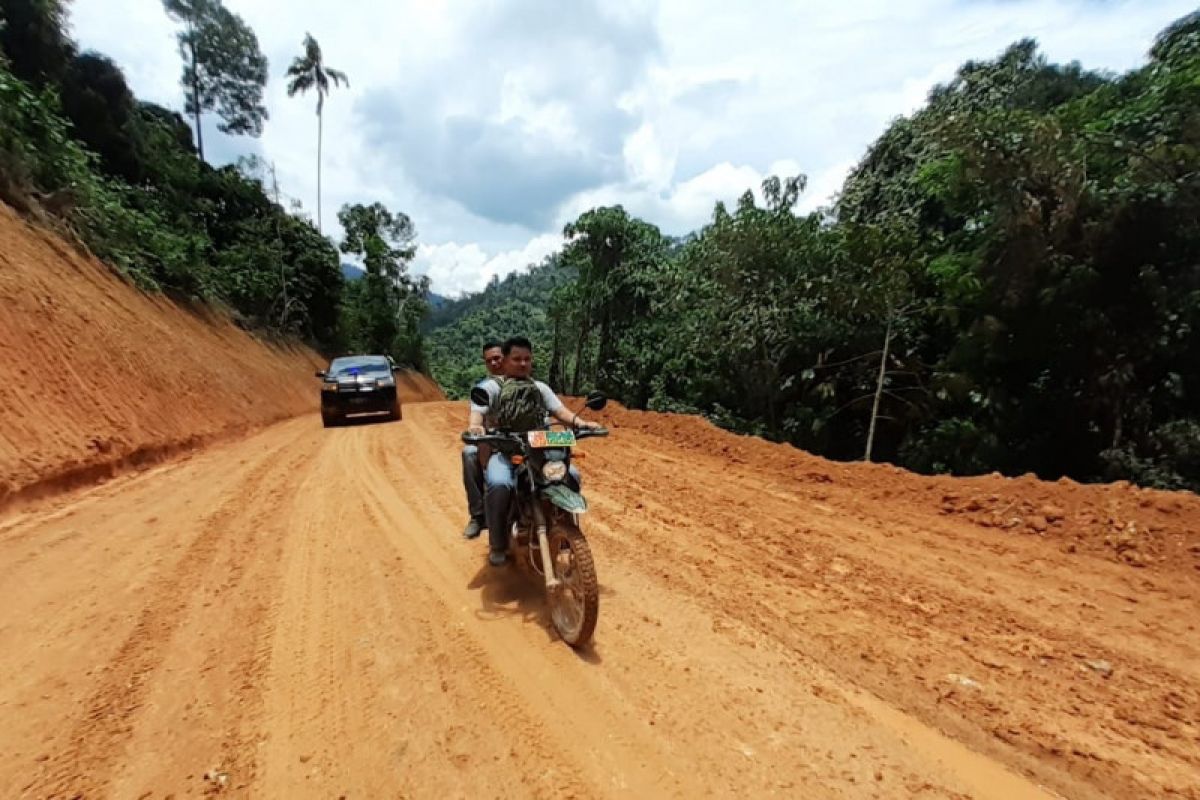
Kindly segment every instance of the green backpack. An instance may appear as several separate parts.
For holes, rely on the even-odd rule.
[[[545,401],[540,390],[534,381],[528,378],[495,378],[501,389],[491,411],[496,426],[499,430],[522,432],[544,428],[547,411]]]

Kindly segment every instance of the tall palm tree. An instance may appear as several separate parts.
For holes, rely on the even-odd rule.
[[[290,79],[287,90],[290,97],[315,88],[318,95],[317,111],[318,121],[317,209],[318,230],[321,231],[321,170],[323,127],[323,108],[325,97],[330,91],[331,86],[349,85],[348,77],[343,72],[325,66],[319,44],[311,35],[306,33],[304,44],[304,54],[295,58],[286,73]]]

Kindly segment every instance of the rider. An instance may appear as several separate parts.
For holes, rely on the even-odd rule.
[[[546,414],[565,424],[575,427],[593,429],[601,428],[599,424],[584,420],[565,406],[545,383],[532,380],[532,343],[524,337],[512,337],[502,344],[504,379],[489,378],[479,384],[489,395],[489,406],[471,404],[468,432],[475,435],[484,435],[485,415],[491,413],[496,417],[488,422],[501,429],[522,428],[526,430],[543,426]],[[493,566],[502,566],[507,562],[508,532],[505,525],[513,488],[516,484],[514,468],[508,455],[497,452],[491,455],[485,471],[486,493],[485,505],[490,548],[489,563]],[[505,418],[509,408],[522,404],[537,406],[528,410],[521,424],[512,425],[512,420]],[[530,419],[539,419],[539,423],[531,423]]]
[[[462,450],[462,471],[470,518],[463,532],[463,538],[474,539],[479,536],[483,528],[487,527],[484,510],[484,487],[483,466],[486,462],[490,451],[487,445],[465,445]],[[482,349],[482,358],[489,376],[494,377],[503,375],[503,361],[502,342],[490,339],[484,342]]]

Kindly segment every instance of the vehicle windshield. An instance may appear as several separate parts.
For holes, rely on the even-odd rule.
[[[374,358],[362,357],[360,358],[340,358],[332,361],[326,373],[331,377],[355,373],[364,374],[370,374],[387,375],[391,373],[391,366],[384,358]]]

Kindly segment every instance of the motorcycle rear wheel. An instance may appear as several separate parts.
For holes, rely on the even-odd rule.
[[[556,631],[565,643],[574,648],[584,647],[592,638],[598,618],[598,581],[590,548],[582,532],[572,524],[560,521],[549,532],[550,551],[556,576],[560,582],[558,589],[550,593],[549,601],[551,621]]]

